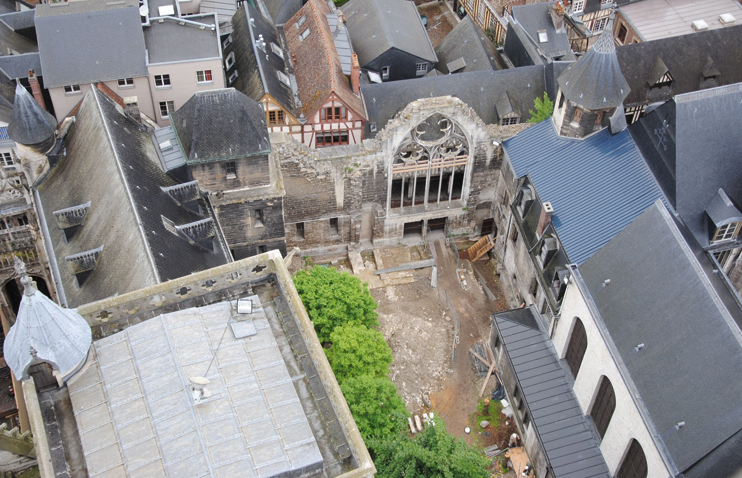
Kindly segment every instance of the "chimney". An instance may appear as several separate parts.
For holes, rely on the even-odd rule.
[[[552,204],[549,202],[544,202],[541,211],[538,224],[537,231],[537,236],[541,237],[544,231],[547,226],[551,221],[553,214],[554,210]]]
[[[355,52],[352,54],[351,67],[351,83],[353,91],[358,96],[360,89],[360,69],[357,55]]]
[[[46,110],[45,102],[43,97],[39,83],[34,70],[28,70],[28,80],[31,87],[32,93],[34,98],[39,105],[45,110]]]
[[[138,99],[135,95],[131,97],[125,97],[124,102],[127,114],[133,119],[141,124],[141,116],[140,111],[138,105]]]
[[[564,32],[564,8],[560,0],[556,0],[550,11],[552,21],[557,32]]]

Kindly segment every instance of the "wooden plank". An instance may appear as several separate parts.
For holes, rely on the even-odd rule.
[[[493,371],[495,367],[495,365],[494,361],[493,361],[487,374],[485,377],[484,382],[480,391],[479,396],[480,397],[482,397],[487,385],[489,378]]]
[[[426,260],[409,262],[407,263],[401,264],[398,266],[374,271],[374,274],[378,275],[383,274],[410,270],[428,267],[432,267],[436,262],[432,259],[428,259]]]
[[[470,347],[469,352],[472,354],[488,367],[490,366],[490,363],[483,358],[478,354],[471,348]]]

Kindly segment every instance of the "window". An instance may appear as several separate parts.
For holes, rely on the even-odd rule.
[[[597,115],[595,120],[595,124],[598,125],[600,125],[602,121],[603,117],[603,111],[599,111]]]
[[[155,86],[158,87],[162,88],[163,87],[167,87],[171,86],[171,83],[169,74],[164,74],[160,75],[155,75]]]
[[[230,85],[237,79],[238,75],[238,70],[233,71],[229,77],[228,82]]]
[[[289,77],[285,73],[281,71],[277,71],[277,75],[280,81],[285,85],[289,87],[291,86]]]
[[[8,167],[12,167],[14,166],[14,162],[12,154],[8,152],[4,152],[0,154],[0,162],[2,162],[2,166],[8,168]]]
[[[581,13],[584,9],[585,4],[585,0],[573,0],[572,5],[572,12],[575,13]]]
[[[118,79],[118,87],[122,88],[129,87],[133,87],[134,83],[133,78],[120,78],[122,79]]]
[[[330,234],[333,235],[338,235],[339,233],[338,222],[338,218],[331,218],[330,221]]]
[[[565,358],[574,378],[576,378],[585,354],[587,346],[587,338],[585,329],[583,323],[579,318],[575,318],[575,323],[569,343]]]
[[[22,215],[15,216],[17,223],[19,227],[26,226],[29,224],[28,217],[24,214],[20,214]]]
[[[424,63],[417,63],[416,66],[416,76],[423,76],[427,74],[428,64],[423,62]]]
[[[349,144],[349,135],[348,130],[341,130],[339,131],[325,131],[317,133],[316,142],[316,147],[320,147],[338,145],[342,145]]]
[[[727,250],[717,253],[713,253],[721,267],[726,267],[727,263],[727,262],[731,256],[731,250]]]
[[[297,223],[296,226],[296,236],[298,240],[304,240],[305,236],[304,228],[304,224],[303,222],[301,223]]]
[[[307,27],[299,36],[301,41],[302,41],[308,37],[310,35],[311,31],[309,27]]]
[[[204,83],[211,82],[213,81],[212,72],[211,70],[203,70],[201,71],[197,71],[197,82],[200,83]]]
[[[272,42],[271,43],[271,48],[272,52],[282,59],[284,59],[284,54],[282,48],[280,47],[276,44]]]
[[[583,109],[578,107],[578,108],[575,109],[573,118],[573,122],[579,124],[582,118],[583,113]]]
[[[498,353],[501,343],[501,342],[499,334],[495,336],[494,347],[494,348]]]
[[[531,283],[529,290],[530,293],[534,299],[536,298],[538,290],[538,282],[536,278],[534,277]]]
[[[545,31],[547,30],[541,30],[536,33],[538,33],[539,43],[544,43],[548,42],[548,33]]]
[[[234,65],[235,61],[235,57],[234,52],[230,52],[228,56],[226,57],[225,64],[227,70],[228,70]]]
[[[530,416],[527,411],[524,415],[523,418],[523,427],[527,429],[530,423]]]
[[[615,394],[612,385],[607,377],[603,376],[600,382],[598,393],[590,413],[599,435],[602,441],[604,437],[612,416],[615,410],[616,404]]]
[[[614,0],[601,0],[601,4],[602,6],[609,5],[613,4]]]
[[[389,79],[390,69],[390,67],[389,66],[386,66],[382,67],[382,79],[385,80]]]
[[[673,79],[669,71],[667,71],[661,76],[659,80],[650,87],[650,89],[668,87],[672,85],[673,81]]]
[[[625,41],[628,33],[627,28],[625,24],[621,23],[619,29],[617,36],[617,41],[618,39],[619,43],[624,44]]]
[[[233,161],[229,161],[231,162],[226,162],[224,166],[225,171],[226,179],[235,179],[236,177],[236,163]]]
[[[159,102],[160,113],[162,119],[168,119],[171,112],[175,110],[173,101],[161,101],[163,102]]]
[[[731,223],[727,224],[720,227],[717,230],[713,240],[714,242],[721,241],[729,240],[734,238],[737,230],[740,223],[736,222]]]
[[[321,109],[320,114],[321,120],[338,120],[347,118],[347,109],[343,106],[341,107],[328,107]]]
[[[305,23],[306,19],[306,15],[304,13],[299,19],[296,24],[295,23],[297,29],[303,25]]]
[[[501,120],[501,124],[502,126],[513,125],[518,124],[518,118],[516,117],[511,117],[509,118],[502,118]]]
[[[232,43],[232,34],[230,34],[224,41],[222,44],[224,50],[225,49]]]
[[[254,212],[254,218],[255,220],[254,227],[264,227],[264,213],[262,209],[256,209]]]
[[[638,441],[632,439],[630,443],[628,451],[617,474],[617,478],[646,478],[648,474],[648,470],[646,458],[642,448]]]
[[[269,126],[281,125],[285,124],[284,119],[284,110],[279,110],[275,111],[268,111],[268,122]]]
[[[257,252],[258,254],[262,254],[267,252],[267,248],[265,245],[261,245],[257,247]]]
[[[65,94],[76,94],[81,92],[81,90],[80,85],[76,84],[75,85],[71,85],[65,86],[64,87]]]
[[[609,17],[604,17],[594,21],[593,28],[593,32],[603,31],[608,22]]]

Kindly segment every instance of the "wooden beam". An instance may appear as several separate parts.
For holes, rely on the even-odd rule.
[[[478,354],[471,348],[470,347],[469,352],[472,354],[488,367],[490,366],[490,363],[483,358]]]
[[[490,365],[490,369],[485,377],[484,382],[480,391],[479,396],[480,397],[482,397],[487,385],[488,381],[489,378],[493,371],[495,367],[495,363],[494,362]]]
[[[374,271],[374,274],[378,275],[383,274],[410,270],[434,266],[436,262],[432,259],[427,259],[429,260],[415,261],[406,263],[398,265],[399,266]]]

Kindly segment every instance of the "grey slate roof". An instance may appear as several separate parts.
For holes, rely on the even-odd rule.
[[[590,110],[596,110],[617,107],[622,104],[629,92],[629,87],[623,76],[617,59],[612,30],[612,21],[609,21],[608,25],[590,50],[574,64],[558,77],[558,82],[561,89],[566,98]]]
[[[530,307],[512,310],[493,315],[493,320],[513,370],[535,430],[539,437],[555,478],[607,478],[611,476],[600,450],[599,445],[576,398],[547,333],[540,329],[535,311]]]
[[[270,18],[276,26],[281,26],[287,22],[302,6],[302,0],[262,0],[265,6]]]
[[[535,98],[542,96],[545,90],[545,67],[540,65],[512,69],[464,73],[382,83],[362,85],[361,92],[369,118],[369,123],[375,123],[379,132],[391,119],[411,102],[423,98],[443,96],[453,96],[459,98],[472,108],[487,125],[497,123],[495,104],[502,93],[507,92],[511,99],[523,109],[522,121],[529,119],[528,109],[533,107]],[[376,133],[371,133],[367,127],[365,137],[374,137]]]
[[[7,48],[9,48],[17,53],[26,53],[39,51],[37,43],[18,32],[14,31],[13,27],[5,23],[0,21],[0,43],[3,46],[2,53],[7,55]],[[10,15],[0,16],[0,20],[4,17],[8,17]]]
[[[722,189],[719,189],[711,202],[706,209],[706,212],[717,227],[734,222],[742,222],[742,214],[738,206],[736,206]]]
[[[345,15],[349,33],[361,67],[369,63],[391,48],[395,48],[425,60],[435,63],[437,58],[421,20],[415,4],[404,0],[351,0],[342,7],[342,11]]]
[[[742,24],[715,30],[705,31],[682,36],[632,44],[617,47],[616,52],[621,70],[631,90],[624,103],[628,106],[668,100],[675,95],[701,90],[702,74],[707,65],[708,58],[712,58],[713,66],[720,74],[718,78],[718,86],[742,82]],[[648,82],[653,64],[658,56],[667,67],[674,80],[671,89],[664,93],[657,90],[651,91]]]
[[[235,54],[235,64],[233,68],[240,72],[231,86],[256,101],[260,101],[266,93],[271,95],[281,106],[293,115],[297,115],[292,88],[282,83],[278,76],[279,71],[286,74],[286,59],[289,53],[282,49],[283,59],[271,50],[271,44],[281,47],[280,37],[276,27],[247,2],[243,2],[242,6],[235,14],[232,19],[232,43],[225,48],[223,53],[225,57],[231,53]],[[265,52],[257,46],[256,41],[261,34],[266,44]]]
[[[23,30],[34,27],[35,23],[34,21],[35,11],[33,10],[28,10],[22,11],[0,15],[0,21],[8,26],[14,31]]]
[[[220,58],[219,47],[219,38],[216,31],[212,31],[209,27],[202,30],[197,26],[190,24],[179,25],[177,18],[173,18],[162,23],[153,20],[151,26],[144,28],[144,41],[149,57],[149,64],[194,60]],[[217,25],[215,14],[187,16],[189,20],[208,25]]]
[[[542,200],[551,202],[554,208],[552,222],[570,260],[580,265],[658,199],[662,197],[661,191],[628,131],[623,131],[614,135],[606,128],[582,140],[561,137],[557,135],[553,122],[550,118],[522,132],[504,142],[505,153],[518,177],[529,175]]]
[[[29,70],[34,70],[37,76],[43,76],[40,60],[40,56],[38,52],[16,55],[10,55],[0,56],[0,71],[2,71],[8,79],[27,78]]]
[[[71,307],[142,288],[156,283],[225,264],[230,256],[221,247],[222,241],[215,240],[213,252],[202,248],[171,232],[164,224],[164,218],[178,225],[190,224],[211,217],[206,202],[198,201],[202,214],[197,214],[177,204],[162,188],[179,184],[162,170],[151,138],[144,128],[120,112],[120,107],[96,88],[91,88],[86,94],[76,115],[76,120],[65,139],[66,155],[49,173],[38,187],[42,213],[40,219],[45,222],[53,255],[60,276],[67,305]],[[65,257],[100,247],[104,247],[94,271],[83,287],[78,287],[70,266]],[[52,212],[84,204],[91,201],[84,224],[70,241],[58,225]]]
[[[138,2],[134,0],[125,0],[121,3],[102,0],[89,0],[82,2],[63,2],[51,4],[42,4],[37,7],[35,19],[41,62],[44,72],[44,82],[47,89],[71,85],[113,80],[126,77],[142,77],[148,74],[145,59],[145,47]]]
[[[550,13],[554,1],[550,2],[540,3],[519,6],[515,5],[512,8],[512,17],[521,25],[533,44],[540,52],[545,57],[549,59],[558,58],[565,60],[574,60],[575,58],[572,52],[566,30],[564,27],[557,31],[554,26]],[[547,42],[541,42],[539,38],[539,32],[545,32],[547,36]]]
[[[742,347],[738,325],[740,313],[739,306],[729,300],[729,293],[712,271],[711,264],[695,245],[685,243],[688,237],[661,204],[654,204],[579,268],[587,288],[594,291],[593,298],[611,338],[662,441],[679,472],[685,472],[695,464],[701,474],[694,472],[682,475],[690,477],[730,476],[742,466],[742,455],[738,453],[719,458],[725,441],[742,430],[742,382],[738,379],[742,369]],[[686,423],[679,431],[674,426],[681,421]],[[640,343],[645,345],[638,353],[634,348]],[[612,281],[607,286],[599,288],[606,279]]]
[[[51,114],[44,110],[19,82],[16,88],[12,119],[8,126],[8,133],[15,142],[26,145],[32,145],[41,143],[53,136],[56,130],[56,120]]]
[[[652,111],[628,128],[670,202],[702,247],[709,246],[709,234],[705,211],[721,187],[733,201],[742,202],[742,170],[739,165],[742,154],[742,125],[739,120],[742,114],[742,84],[736,84],[680,95]]]
[[[188,163],[195,163],[233,159],[265,154],[269,154],[271,150],[264,110],[261,104],[249,98],[233,88],[198,92],[179,109],[172,114],[172,124]]]
[[[448,64],[463,57],[466,65],[462,72],[497,70],[507,68],[495,46],[473,20],[467,15],[463,20],[456,25],[451,31],[438,45],[435,50],[438,60],[434,67],[444,73],[449,73]]]

